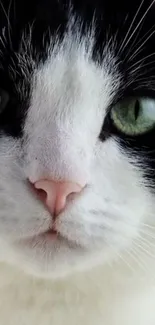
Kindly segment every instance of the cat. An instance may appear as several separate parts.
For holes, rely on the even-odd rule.
[[[0,325],[80,325],[155,325],[155,140],[155,0],[137,0],[133,1],[119,0],[0,0],[0,248]]]

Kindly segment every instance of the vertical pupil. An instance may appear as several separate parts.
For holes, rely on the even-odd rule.
[[[136,100],[134,109],[135,119],[136,121],[139,115],[140,105],[139,100]]]

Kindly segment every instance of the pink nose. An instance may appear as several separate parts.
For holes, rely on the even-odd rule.
[[[79,193],[82,189],[83,188],[79,185],[75,183],[69,182],[55,182],[51,180],[39,180],[33,184],[34,187],[37,192],[38,195],[42,201],[48,209],[51,214],[59,215],[64,209],[65,208],[70,195],[73,194]]]

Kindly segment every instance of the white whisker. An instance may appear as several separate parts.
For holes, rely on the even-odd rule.
[[[155,0],[152,1],[152,2],[147,9],[143,15],[139,22],[136,26],[134,30],[131,34],[124,46],[123,49],[124,50],[127,46],[135,34],[137,30],[141,24],[151,8],[155,2]],[[122,46],[121,47],[122,49]],[[119,52],[120,54],[120,51]]]
[[[122,50],[123,47],[123,50],[126,46],[126,44],[125,43],[129,34],[135,21],[140,10],[144,2],[144,0],[142,0],[139,6],[133,19],[128,30],[128,32],[127,32],[125,37],[120,47],[118,54],[119,55]],[[124,45],[125,44],[125,47]]]
[[[141,225],[144,227],[149,228],[155,230],[155,226],[147,224],[148,223],[141,222]]]
[[[139,60],[135,63],[130,66],[129,67],[127,70],[131,70],[135,67],[142,62],[142,63],[147,59],[153,56],[155,56],[155,52],[152,53],[146,56]],[[155,62],[155,61],[151,61],[152,63]]]
[[[155,248],[155,243],[152,243],[152,242],[148,240],[144,237],[139,234],[139,237],[138,237],[140,241],[141,241],[147,246],[150,248],[153,248],[151,247]]]
[[[131,249],[133,256],[134,259],[136,263],[140,266],[141,270],[145,272],[146,273],[150,272],[149,273],[150,275],[155,281],[155,276],[150,269],[146,261],[144,263],[144,261],[142,257],[142,253],[145,257],[147,255],[143,252],[141,252],[139,248],[135,246],[133,246],[135,247]]]
[[[137,49],[134,53],[133,56],[130,57],[130,60],[134,59],[137,54],[138,54],[140,50],[152,36],[153,35],[155,34],[155,29],[145,40]]]
[[[5,16],[7,20],[8,28],[8,34],[10,45],[12,48],[11,34],[11,30],[10,17],[10,13],[12,2],[12,0],[10,0],[10,1],[8,9],[8,13],[7,13],[1,0],[0,1],[0,6],[1,6]]]
[[[142,229],[140,229],[140,233],[141,233],[155,240],[155,236],[152,234]]]
[[[106,245],[110,247],[111,250],[113,250],[117,257],[122,260],[123,263],[133,272],[135,272],[135,270],[131,265],[124,257],[125,256],[120,255],[122,254],[116,250],[114,245],[108,244],[110,243],[106,241]]]
[[[154,30],[155,28],[155,23],[139,40],[138,37],[143,26],[143,25],[142,23],[139,29],[139,31],[137,31],[136,36],[133,41],[127,54],[125,57],[125,60],[132,61],[133,59],[133,58],[135,51],[136,50],[138,45],[142,43],[142,41],[146,39],[147,36],[151,34],[152,30]],[[132,52],[132,54],[130,57],[130,53]],[[137,43],[136,41],[137,39]]]
[[[138,239],[140,240],[136,239],[135,238],[134,243],[139,249],[140,247],[140,251],[141,249],[145,254],[146,252],[146,255],[153,258],[154,260],[155,258],[155,254],[153,254],[149,251],[143,246],[144,242],[143,244],[142,240]]]

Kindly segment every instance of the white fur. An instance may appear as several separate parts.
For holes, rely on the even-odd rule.
[[[109,48],[105,50],[102,68],[91,60],[93,36],[87,49],[86,40],[74,36],[69,32],[61,45],[56,43],[46,62],[34,70],[32,84],[30,105],[24,125],[24,136],[22,140],[15,140],[2,136],[0,140],[0,258],[1,262],[0,273],[0,309],[1,325],[19,324],[38,325],[81,324],[92,325],[121,325],[125,324],[142,325],[155,325],[155,317],[153,301],[155,294],[153,271],[155,267],[153,259],[149,256],[154,248],[150,240],[151,235],[147,234],[153,226],[153,216],[155,209],[154,196],[147,188],[143,178],[143,172],[136,159],[132,160],[113,137],[103,143],[98,139],[107,110],[119,85],[121,77],[118,72],[113,55]],[[52,218],[28,186],[27,177],[34,181],[43,178],[51,178],[58,181],[67,180],[87,185],[80,195],[68,203],[66,208],[57,219],[56,227],[61,236],[53,241],[43,234],[50,226]],[[143,279],[140,278],[142,266],[145,270]],[[130,265],[134,270],[134,276],[129,273]]]
[[[82,324],[91,325],[123,325],[127,324],[140,325],[154,325],[155,321],[154,309],[155,283],[151,274],[153,270],[148,277],[143,277],[142,273],[137,266],[137,263],[131,263],[132,258],[130,262],[134,269],[133,273],[127,265],[121,262],[110,267],[106,266],[92,270],[86,273],[78,274],[57,281],[33,278],[29,277],[19,271],[5,265],[1,264],[0,290],[1,294],[0,305],[1,325],[21,324],[32,325],[63,325],[61,324],[76,325]],[[155,270],[155,263],[148,262],[150,258],[147,258],[147,266]]]

